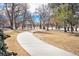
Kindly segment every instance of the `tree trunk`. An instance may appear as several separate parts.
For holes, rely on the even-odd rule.
[[[41,23],[40,25],[40,29],[42,29]]]
[[[47,27],[47,31],[49,31],[50,22],[50,18],[49,17]]]
[[[43,29],[45,29],[45,26],[43,24]]]
[[[18,24],[16,23],[16,19],[15,22],[15,29],[19,28],[18,27]]]
[[[58,26],[56,23],[55,27],[56,25],[56,30]]]
[[[69,31],[69,27],[67,27],[67,31]]]
[[[43,21],[43,29],[45,29],[45,21]]]
[[[17,29],[15,28],[15,24],[14,13],[14,3],[12,3],[12,19],[11,26],[12,24],[12,29]]]
[[[66,22],[64,20],[64,32],[67,32],[66,27]]]
[[[25,20],[23,20],[22,25],[22,31],[25,27]]]
[[[10,27],[13,31],[13,23],[14,22],[10,21]]]
[[[58,27],[58,30],[60,30],[60,24]]]
[[[14,17],[13,21],[14,25],[14,29],[18,29],[17,28],[16,18]]]
[[[49,31],[49,25],[47,25],[47,31]]]
[[[53,29],[53,23],[52,25],[52,31]]]
[[[67,32],[66,27],[65,25],[64,28],[64,32]]]
[[[77,29],[78,27],[76,24],[75,31],[79,31]]]
[[[40,21],[40,29],[42,29],[41,20]]]
[[[74,31],[72,24],[71,25],[71,33],[73,33],[73,29]]]

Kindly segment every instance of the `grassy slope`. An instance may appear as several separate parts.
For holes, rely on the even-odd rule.
[[[61,31],[50,31],[46,32],[37,32],[33,34],[38,37],[42,40],[52,45],[54,45],[58,47],[71,52],[77,55],[79,55],[79,36],[78,35],[76,36],[69,33],[65,33]]]
[[[17,37],[18,32],[11,30],[6,31],[4,32],[12,37],[7,38],[5,41],[7,44],[9,50],[14,52],[18,54],[18,56],[29,56],[29,55],[18,43],[16,39]]]

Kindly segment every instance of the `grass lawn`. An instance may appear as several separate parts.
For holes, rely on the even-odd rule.
[[[9,31],[4,31],[4,33],[5,33],[11,36],[12,37],[7,38],[5,41],[5,42],[7,45],[9,50],[14,52],[18,54],[18,56],[29,56],[29,55],[18,43],[16,39],[17,39],[17,34],[20,33],[14,30],[7,30]]]
[[[65,50],[75,54],[78,55],[79,55],[79,34],[77,34],[65,33],[62,31],[48,31],[44,32],[36,31],[38,32],[34,32],[34,35],[44,41],[50,44]]]

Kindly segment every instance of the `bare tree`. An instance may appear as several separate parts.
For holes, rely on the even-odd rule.
[[[8,18],[9,18],[10,24],[10,28],[13,29],[17,29],[16,22],[16,18],[19,14],[19,6],[18,8],[19,4],[11,3],[6,3],[5,6]]]
[[[22,4],[23,9],[22,13],[23,17],[22,29],[24,29],[25,25],[25,22],[27,18],[27,4]]]
[[[43,4],[37,9],[41,17],[40,24],[40,30],[41,28],[45,29],[46,26],[48,31],[49,30],[48,27],[49,29],[50,17],[50,9],[49,4],[45,5]]]

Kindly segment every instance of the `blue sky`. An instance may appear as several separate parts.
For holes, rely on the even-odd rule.
[[[4,3],[0,3],[0,8],[3,8],[4,7]]]
[[[40,16],[38,15],[33,15],[32,17],[35,22],[38,23],[39,23],[40,20]]]

